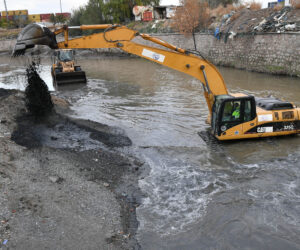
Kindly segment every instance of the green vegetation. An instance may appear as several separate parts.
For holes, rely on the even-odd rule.
[[[275,65],[267,65],[266,68],[266,70],[273,73],[285,71],[285,68],[281,66]]]
[[[1,29],[2,28],[6,28],[4,29],[11,27],[13,24],[13,22],[9,21],[7,23],[7,20],[3,18],[2,20],[1,18],[0,24]]]
[[[58,23],[64,23],[68,20],[62,15],[57,15],[51,14],[50,19],[50,23],[51,21],[54,25]]]
[[[7,22],[6,18],[2,18],[0,21],[0,27],[6,29],[12,29],[25,27],[29,22],[28,20],[8,20]]]
[[[88,24],[115,23],[119,23],[130,22],[134,18],[132,10],[135,5],[158,5],[160,0],[111,0],[106,3],[102,0],[89,0],[86,5],[75,10],[74,10],[71,18],[68,25],[79,26],[77,25]],[[80,31],[76,31],[76,34],[74,31],[73,35],[78,35],[82,33]],[[95,32],[90,30],[91,31],[84,31],[83,33],[87,34]]]

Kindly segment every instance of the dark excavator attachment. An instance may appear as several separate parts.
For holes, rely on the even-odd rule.
[[[84,71],[76,71],[74,72],[63,72],[55,73],[54,78],[55,81],[57,85],[75,84],[87,83],[86,75]]]
[[[52,32],[46,27],[42,25],[37,24],[33,23],[35,24],[30,24],[28,25],[23,29],[22,30],[18,36],[16,45],[15,46],[12,55],[13,57],[24,55],[26,51],[26,49],[32,48],[36,45],[46,45],[50,47],[52,49],[56,49],[58,48],[55,34]]]

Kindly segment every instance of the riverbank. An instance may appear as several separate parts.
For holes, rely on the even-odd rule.
[[[130,145],[131,141],[121,129],[85,120],[71,119],[65,114],[69,112],[68,103],[61,99],[53,97],[56,111],[43,120],[35,120],[26,113],[23,93],[19,91],[0,89],[0,189],[0,202],[1,206],[0,215],[0,249],[96,249],[100,248],[119,249],[134,249],[139,248],[135,235],[138,224],[135,211],[139,204],[139,190],[137,181],[142,170],[143,163],[132,157],[119,153],[116,148]]]

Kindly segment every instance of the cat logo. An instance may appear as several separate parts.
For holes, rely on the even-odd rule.
[[[260,133],[269,133],[273,132],[273,127],[257,127],[257,132]]]

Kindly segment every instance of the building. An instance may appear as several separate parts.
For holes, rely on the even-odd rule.
[[[62,16],[67,19],[70,19],[71,17],[71,13],[70,13],[64,12],[66,13],[57,13],[55,14],[57,18],[57,16]]]
[[[28,21],[37,23],[40,22],[46,23],[50,23],[50,19],[51,15],[55,15],[51,13],[37,14],[30,14],[29,15],[28,10],[23,9],[25,10],[18,10],[2,11],[1,14],[1,19],[6,19],[7,14],[8,16],[8,20],[13,21],[15,22],[23,25],[28,22]],[[56,13],[56,16],[60,16],[61,15],[68,19],[71,17],[71,13],[66,12],[64,13]]]
[[[154,6],[156,7],[148,6],[134,6],[133,11],[133,13],[135,17],[135,21],[142,21],[140,20],[147,21],[151,21],[154,19],[158,20],[161,19],[167,19],[171,18],[175,15],[176,9],[178,6],[171,5],[169,6]]]
[[[133,13],[135,17],[135,21],[142,21],[140,20],[147,21],[152,21],[153,19],[153,7],[151,6],[134,6],[133,11]]]
[[[37,22],[41,22],[41,19],[40,14],[30,14],[32,15],[28,15],[28,19],[29,21],[37,23]]]
[[[176,9],[179,6],[169,5],[167,6],[155,6],[154,9],[154,18],[157,19],[167,19],[171,18],[175,15]]]

